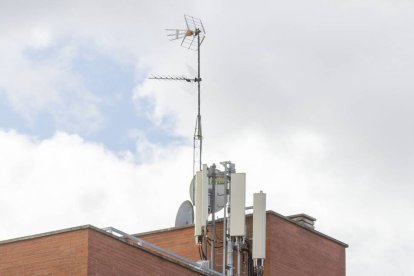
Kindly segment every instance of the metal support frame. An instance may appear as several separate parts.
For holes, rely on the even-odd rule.
[[[233,253],[234,241],[230,235],[230,231],[229,226],[230,226],[229,219],[231,215],[230,204],[231,199],[230,196],[230,191],[231,187],[230,185],[231,177],[231,173],[235,172],[234,164],[229,161],[219,162],[224,167],[225,179],[225,202],[223,222],[223,274],[228,275],[233,275],[234,266],[233,261]]]
[[[237,276],[241,276],[241,244],[242,242],[241,237],[237,237],[236,239],[237,245]]]
[[[227,262],[226,267],[227,271],[226,275],[230,275],[232,276],[234,272],[233,254],[234,241],[233,241],[232,237],[228,235],[227,239]]]
[[[204,229],[203,244],[204,244],[203,249],[203,253],[205,257],[205,260],[207,260],[207,252],[208,236],[208,220],[207,218],[206,223]]]
[[[253,259],[254,270],[257,276],[262,276],[264,273],[264,262],[265,260],[261,258],[257,259]]]
[[[210,167],[208,171],[209,182],[211,183],[211,188],[209,195],[210,212],[212,215],[211,221],[207,221],[206,226],[204,229],[203,242],[206,245],[208,240],[208,232],[211,231],[210,262],[210,268],[215,270],[216,266],[216,220],[215,216],[216,212],[216,204],[215,200],[217,175],[224,175],[224,183],[225,187],[224,192],[224,201],[223,232],[223,236],[222,240],[223,245],[222,262],[222,273],[226,275],[233,275],[235,268],[233,260],[235,241],[234,237],[230,237],[230,225],[229,221],[230,215],[230,188],[231,174],[235,172],[235,165],[229,161],[219,163],[224,167],[224,171],[217,171],[215,163]],[[204,246],[204,250],[205,256],[207,253],[207,246]]]
[[[222,273],[225,274],[227,269],[226,264],[226,254],[227,250],[226,246],[227,242],[227,211],[226,213],[227,207],[226,205],[227,201],[227,180],[226,178],[225,187],[225,204],[223,212],[223,253],[222,252],[223,257],[222,264]]]

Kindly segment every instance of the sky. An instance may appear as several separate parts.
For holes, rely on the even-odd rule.
[[[108,1],[16,1],[0,0],[0,204],[0,240],[86,224],[102,227],[112,226],[131,234],[173,226],[179,205],[189,198],[188,190],[192,174],[192,147],[197,99],[196,88],[192,83],[148,81],[149,74],[193,75],[196,67],[196,53],[167,40],[165,28],[185,28],[183,15],[188,14],[202,19],[206,29],[206,37],[201,50],[203,146],[203,162],[209,164],[230,160],[236,164],[237,171],[247,173],[247,205],[252,205],[252,194],[261,190],[267,193],[267,209],[286,215],[305,213],[317,218],[316,229],[349,245],[346,258],[348,275],[414,275],[414,267],[409,265],[414,257],[414,223],[411,219],[414,209],[414,107],[414,31],[414,2],[405,0],[225,1]]]

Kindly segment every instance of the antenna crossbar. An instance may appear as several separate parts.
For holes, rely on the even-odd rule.
[[[201,77],[200,79],[196,77],[194,78],[189,78],[185,76],[164,75],[152,75],[147,79],[164,80],[182,81],[191,82],[199,82],[201,81]]]

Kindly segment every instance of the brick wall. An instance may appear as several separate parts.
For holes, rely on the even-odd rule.
[[[10,241],[0,242],[0,275],[95,275],[99,276],[114,275],[199,275],[201,274],[166,258],[131,245],[110,236],[93,227],[85,226]],[[308,230],[273,212],[267,212],[267,230],[265,275],[292,276],[345,276],[345,251],[346,245],[317,232]],[[143,239],[195,261],[200,259],[197,246],[194,241],[194,231],[193,226],[159,231],[139,235]],[[218,248],[216,256],[216,270],[221,271],[222,255],[222,249]],[[247,228],[247,239],[251,239],[252,233],[252,217],[248,216],[246,220]],[[217,240],[222,240],[222,222],[217,222]],[[242,275],[246,275],[246,261],[242,267]],[[235,265],[237,253],[234,251],[235,259]]]
[[[323,237],[319,235],[271,214],[267,214],[267,242],[265,268],[267,275],[295,275],[340,276],[345,276],[345,247],[329,239]]]
[[[78,231],[68,232],[52,235],[40,237],[8,243],[0,244],[0,275],[4,276],[13,275],[27,276],[38,275],[87,275],[87,248],[88,230],[80,230]]]
[[[94,227],[85,226],[23,238],[0,242],[0,276],[21,276],[46,275],[57,276],[64,275],[79,276],[83,275],[104,276],[116,276],[179,275],[188,276],[201,274],[166,258],[134,246],[102,233]]]
[[[161,232],[155,231],[154,232],[142,235],[137,235],[141,238],[149,242],[171,251],[189,259],[196,261],[200,259],[197,247],[195,244],[194,233],[194,227],[182,227],[184,228],[179,228]]]
[[[90,230],[89,233],[89,264],[88,275],[94,276],[102,276],[109,275],[114,276],[137,275],[184,275],[202,275],[196,272],[169,261],[127,244],[116,240],[96,231]]]
[[[345,251],[346,245],[325,236],[316,232],[305,229],[300,226],[273,212],[267,212],[267,229],[265,275],[292,276],[345,276]],[[194,230],[193,226],[155,232],[139,235],[140,238],[193,260],[200,260],[197,247],[194,241]],[[252,216],[246,217],[246,235],[249,240],[252,236]],[[222,271],[222,249],[218,248],[216,256],[216,270]],[[222,223],[218,221],[216,234],[222,239]],[[248,262],[244,262],[242,266],[242,275],[247,275],[246,267]],[[234,264],[236,264],[236,258],[237,254],[235,250],[234,255]],[[210,252],[207,257],[210,258]]]

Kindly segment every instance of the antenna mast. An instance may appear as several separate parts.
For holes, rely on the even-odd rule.
[[[201,115],[201,86],[200,63],[200,47],[205,37],[205,30],[201,20],[184,14],[187,29],[184,30],[180,29],[165,29],[170,32],[167,36],[169,36],[171,41],[181,39],[181,46],[191,50],[197,51],[197,76],[193,78],[189,78],[185,76],[155,75],[150,76],[149,79],[166,80],[173,80],[191,82],[197,82],[198,90],[198,104],[196,121],[193,139],[193,176],[198,171],[202,171],[202,142],[203,138],[202,134]]]
[[[200,31],[197,27],[196,31],[197,39],[197,45],[198,67],[197,75],[198,91],[198,110],[193,141],[193,175],[195,174],[195,170],[199,170],[201,170],[202,162],[202,138],[203,140],[202,134],[201,115],[200,108],[201,102],[200,98],[201,88],[200,65]],[[197,169],[197,165],[198,165],[198,169]]]

